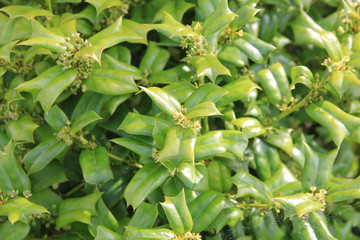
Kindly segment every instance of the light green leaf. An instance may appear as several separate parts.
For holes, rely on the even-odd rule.
[[[327,101],[321,101],[310,105],[306,107],[306,111],[310,117],[321,125],[329,131],[332,138],[336,145],[339,146],[346,137],[354,133],[360,125],[360,118],[348,114],[335,105]],[[354,141],[359,141],[360,137],[356,135],[352,137]]]
[[[164,149],[159,153],[158,161],[162,164],[172,172],[173,172],[177,169],[179,169],[184,162],[188,162],[193,163],[194,161],[194,150],[197,134],[193,128],[184,129],[183,127],[179,126],[175,126],[170,128],[167,134]]]
[[[252,19],[253,19],[256,14],[262,10],[258,9],[257,9],[250,5],[246,5],[241,7],[237,10],[235,12],[239,17],[236,18],[231,22],[230,27],[233,29],[240,29]]]
[[[71,223],[75,222],[79,222],[83,223],[90,224],[90,220],[92,215],[97,215],[96,206],[97,201],[98,201],[103,193],[94,193],[78,198],[69,198],[63,201],[59,206],[58,215],[56,219],[56,227],[61,228]]]
[[[86,0],[86,2],[87,2],[94,6],[96,10],[98,16],[104,10],[108,8],[114,7],[118,7],[124,4],[126,4],[122,2],[117,0]]]
[[[152,228],[152,227],[156,220],[158,215],[157,205],[149,204],[145,202],[143,202],[136,210],[133,216],[127,226],[131,226],[139,228]]]
[[[292,156],[293,150],[293,141],[290,132],[284,129],[276,129],[275,131],[271,131],[267,133],[267,137],[263,139],[268,143],[281,149],[285,152],[290,156]]]
[[[245,134],[247,138],[251,138],[262,135],[266,133],[266,130],[264,126],[255,118],[247,117],[242,117],[244,118],[239,118],[231,122],[233,124],[238,127],[240,131],[241,131]]]
[[[191,8],[195,7],[195,4],[183,1],[184,0],[179,0],[181,1],[169,1],[165,2],[163,6],[158,10],[154,17],[154,20],[152,21],[156,22],[162,19],[163,17],[164,11],[168,12],[171,16],[173,16],[177,21],[181,22],[183,16],[185,12],[186,12]]]
[[[345,92],[345,91],[353,87],[359,87],[360,85],[360,81],[353,72],[349,71],[332,71],[331,74],[330,82],[331,84],[338,93],[340,95],[340,99]]]
[[[244,133],[234,130],[222,130],[221,132],[223,135],[223,139],[222,143],[223,143],[227,151],[228,152],[233,154],[238,158],[242,159],[246,148],[248,143],[248,139],[246,137]]]
[[[220,61],[225,63],[233,65],[237,67],[244,67],[245,65],[249,65],[249,62],[247,56],[238,49],[237,47],[223,44],[221,47],[221,51],[219,52],[217,56]]]
[[[66,50],[66,46],[60,42],[56,40],[44,37],[38,36],[37,36],[22,42],[18,45],[31,46],[38,47],[42,48],[59,53],[61,53],[65,51]]]
[[[191,59],[191,64],[196,68],[196,72],[198,77],[206,76],[214,83],[218,75],[231,75],[230,71],[223,65],[220,62],[215,55],[208,54],[204,56],[196,56]]]
[[[110,180],[113,176],[110,166],[108,153],[105,147],[99,146],[93,150],[88,149],[81,152],[79,159],[84,178],[87,183],[94,184],[102,184]]]
[[[193,118],[210,116],[217,115],[222,115],[218,110],[213,102],[209,101],[198,104],[189,110],[185,116],[185,117],[189,119]]]
[[[223,135],[224,134],[220,131],[209,131],[197,137],[194,152],[195,156],[195,160],[197,161],[209,158],[225,152],[226,152],[226,146],[224,142]]]
[[[213,191],[207,191],[203,193],[190,203],[189,208],[193,221],[193,227],[192,232],[198,233],[205,229],[217,216],[225,206],[225,201],[223,197],[220,193]]]
[[[126,229],[127,234],[129,238],[129,240],[146,239],[165,240],[173,239],[177,235],[170,230],[162,228],[152,229],[140,229],[135,227],[127,226]]]
[[[311,70],[304,66],[296,66],[291,69],[291,76],[292,82],[289,90],[291,90],[295,88],[295,84],[300,83],[304,85],[310,89],[314,88],[313,87],[314,78],[312,73]]]
[[[278,192],[278,189],[280,189],[284,187],[285,186],[291,186],[287,184],[289,184],[298,182],[297,178],[294,175],[284,164],[280,163],[280,165],[276,171],[265,183],[270,188],[273,193],[276,192]]]
[[[309,216],[308,220],[310,224],[313,228],[318,239],[323,239],[336,240],[336,239],[331,233],[328,227],[328,223],[316,212],[312,212],[308,214],[310,215]]]
[[[37,172],[41,170],[62,152],[66,147],[66,145],[64,141],[58,140],[54,137],[53,137],[51,138],[50,138],[44,142],[42,142],[32,149],[24,156],[24,160],[25,166],[27,170],[30,174],[33,173]]]
[[[189,96],[193,93],[195,89],[194,85],[190,83],[187,81],[181,81],[177,82],[171,83],[162,88],[162,89],[166,91],[173,96],[181,103],[186,101]]]
[[[31,202],[25,198],[21,197],[16,197],[7,201],[6,204],[1,204],[0,207],[0,215],[3,216],[7,216],[10,222],[13,224],[18,221],[20,221],[28,225],[28,221],[31,215],[43,213],[48,213],[48,211],[43,207],[39,205],[35,204]]]
[[[4,151],[0,153],[0,189],[6,194],[9,192],[18,190],[20,194],[26,190],[30,190],[31,188],[30,180],[24,170],[22,169],[15,156],[13,143],[11,141],[4,147]]]
[[[239,170],[236,175],[231,178],[231,182],[235,184],[236,185],[238,190],[237,195],[238,198],[251,197],[252,197],[266,204],[271,204],[272,193],[271,192],[269,188],[261,181],[255,177],[246,172],[242,170]]]
[[[274,203],[278,205],[279,205],[279,207],[283,208],[285,212],[285,218],[291,217],[295,215],[299,216],[299,217],[307,213],[316,211],[321,209],[322,207],[322,203],[318,201],[315,201],[313,195],[309,194],[304,194],[300,193],[302,194],[296,194],[291,196],[283,197],[277,197],[273,199]]]
[[[231,172],[229,168],[220,162],[218,161],[212,160],[208,166],[207,165],[207,169],[209,177],[209,185],[210,189],[216,191],[224,193],[230,192],[230,190],[232,186],[232,184],[230,180],[231,176]]]
[[[318,239],[315,234],[315,232],[311,225],[308,222],[308,221],[301,217],[295,215],[291,217],[291,220],[294,227],[295,237],[299,238],[297,239],[308,240],[316,240]]]
[[[169,175],[169,171],[164,167],[160,164],[148,163],[138,171],[127,186],[125,190],[124,196],[126,200],[128,206],[131,205],[135,209],[142,203],[149,194],[163,183]]]
[[[165,202],[161,203],[161,205],[163,208],[165,212],[167,218],[172,229],[175,233],[179,235],[183,235],[187,232],[191,232],[193,225],[192,217],[186,203],[185,194],[184,190],[182,190],[177,196],[173,197],[165,197]]]
[[[116,232],[112,231],[109,229],[103,226],[98,226],[97,228],[97,232],[96,236],[94,240],[125,240],[125,237],[122,236]]]
[[[208,176],[208,172],[204,163],[195,163],[184,162],[182,166],[180,168],[178,172],[178,176],[179,178],[187,188],[198,192],[203,192],[208,190],[209,189],[208,180],[209,182]]]
[[[98,120],[102,119],[101,117],[97,115],[95,111],[91,110],[86,112],[85,112],[82,114],[77,118],[74,121],[71,125],[70,133],[74,133],[80,130],[91,123]]]
[[[8,125],[8,129],[10,133],[11,137],[14,141],[25,142],[30,142],[34,143],[33,133],[39,126],[33,122],[33,121],[30,115],[25,115],[18,120],[9,122]]]
[[[360,177],[358,177],[352,181],[348,183],[341,184],[337,186],[329,188],[328,193],[325,200],[329,202],[336,202],[348,200],[352,200],[356,198],[360,198]]]
[[[8,14],[10,17],[10,19],[12,19],[20,17],[24,17],[29,19],[33,18],[37,16],[52,16],[54,15],[50,12],[46,10],[37,8],[31,6],[19,5],[12,5],[10,6],[4,7],[0,9],[0,12],[4,12]]]
[[[172,115],[176,112],[180,112],[181,110],[181,105],[176,98],[175,98],[164,90],[160,88],[156,87],[144,88],[146,87],[139,87],[148,94],[153,101],[161,110],[170,115]]]
[[[94,69],[89,77],[83,83],[86,88],[91,91],[107,95],[122,95],[139,91],[133,79],[131,74],[127,71],[122,70],[102,69]]]
[[[10,62],[10,55],[13,47],[16,45],[18,41],[14,41],[5,45],[0,48],[0,59],[4,59],[9,62]]]

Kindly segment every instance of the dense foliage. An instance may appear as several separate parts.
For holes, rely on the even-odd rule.
[[[0,0],[0,239],[12,240],[33,239],[327,239],[360,239],[360,179],[359,175],[360,111],[360,6],[357,0],[166,0]]]

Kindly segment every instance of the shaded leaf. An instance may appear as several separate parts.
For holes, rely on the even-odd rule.
[[[53,106],[49,111],[49,112],[44,114],[44,118],[47,123],[53,128],[58,131],[60,131],[63,127],[67,125],[69,120],[64,112],[57,106]]]
[[[2,239],[13,240],[20,240],[25,239],[28,234],[30,230],[30,226],[29,226],[22,222],[18,221],[13,224],[9,221],[5,221],[5,222],[1,224],[0,229],[0,234],[2,238]]]
[[[138,138],[133,136],[129,136],[129,137],[120,138],[112,139],[111,141],[119,145],[129,149],[134,152],[142,156],[151,156],[152,154],[152,150],[153,146],[147,141],[141,138]]]

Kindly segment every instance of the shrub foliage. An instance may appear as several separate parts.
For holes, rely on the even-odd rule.
[[[294,0],[148,0],[0,0],[0,239],[12,240],[33,239],[236,239],[358,239],[360,235],[360,179],[359,175],[360,111],[360,8],[358,0]]]

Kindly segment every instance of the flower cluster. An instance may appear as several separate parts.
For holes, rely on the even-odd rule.
[[[191,60],[194,56],[204,56],[210,51],[210,47],[205,37],[200,34],[199,36],[189,35],[181,36],[181,47],[186,50],[186,55],[185,60],[189,65]],[[195,28],[196,28],[200,27],[199,26],[198,24]]]
[[[348,9],[345,12],[344,8],[340,13],[342,18],[342,23],[344,24],[345,28],[345,29],[341,26],[338,27],[338,32],[341,34],[348,32],[356,33],[360,31],[360,13],[359,15],[360,7],[360,1],[355,1],[350,4]]]
[[[4,193],[0,188],[0,204],[5,204],[9,199],[10,198],[14,198],[18,196],[19,194],[19,190],[13,190],[6,193]],[[26,198],[28,198],[32,196],[32,194],[30,190],[26,190],[23,192],[23,196]]]
[[[175,112],[173,115],[173,119],[176,125],[179,125],[186,129],[189,128],[193,128],[198,132],[200,131],[201,127],[201,125],[199,121],[195,120],[196,121],[191,121],[191,120],[185,117],[186,113],[187,113],[187,109],[185,108],[183,108],[181,112]]]
[[[80,145],[86,148],[93,149],[95,149],[97,145],[96,144],[94,140],[88,140],[83,136],[89,133],[88,132],[84,132],[81,130],[78,131],[74,133],[71,132],[69,126],[64,126],[56,135],[56,139],[59,140],[65,141],[66,145],[70,146],[73,145],[74,142],[76,142],[80,143]]]
[[[320,65],[326,66],[328,70],[330,73],[334,71],[344,71],[348,70],[355,71],[348,66],[345,65],[350,61],[350,58],[348,56],[344,56],[339,62],[333,62],[331,58],[329,58],[325,59],[323,63]]]
[[[316,186],[312,186],[310,187],[311,195],[313,195],[315,201],[318,201],[322,203],[322,208],[319,210],[323,211],[325,210],[326,204],[325,200],[325,196],[327,193],[328,192],[324,189],[320,189],[318,193],[315,193],[316,189],[317,189]]]
[[[199,233],[195,234],[195,233],[188,232],[183,236],[177,236],[173,239],[176,240],[200,240],[202,239],[200,234]]]
[[[229,27],[228,27],[222,35],[220,35],[219,39],[219,43],[224,43],[229,45],[233,45],[232,44],[233,39],[240,37],[242,37],[244,32],[240,29],[238,30],[234,30]]]
[[[90,76],[95,63],[95,61],[92,57],[84,56],[77,56],[76,53],[86,47],[90,47],[91,43],[88,41],[81,38],[79,33],[73,33],[73,42],[69,37],[65,38],[69,46],[65,52],[61,54],[57,60],[57,64],[63,65],[63,70],[74,68],[76,68],[78,72],[76,80],[72,83],[72,89],[74,93],[81,87],[82,81]],[[87,89],[83,88],[82,90],[83,92]]]
[[[298,101],[298,99],[296,99],[293,97],[292,96],[288,102],[288,99],[284,96],[283,95],[282,103],[281,105],[277,104],[274,106],[277,107],[281,112],[285,112],[291,109]]]
[[[18,105],[14,104],[16,105],[10,104],[8,108],[6,105],[7,104],[0,104],[0,120],[1,120],[5,122],[14,121],[19,119],[21,113],[19,113]]]

